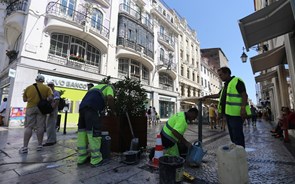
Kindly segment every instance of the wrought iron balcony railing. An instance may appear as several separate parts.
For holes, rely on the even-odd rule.
[[[127,47],[144,54],[148,56],[153,59],[154,57],[153,51],[150,50],[145,47],[140,45],[141,44],[138,44],[133,41],[120,37],[118,37],[118,41],[117,44],[119,45],[123,45],[121,46]]]
[[[17,11],[21,11],[25,12],[27,10],[27,6],[28,4],[27,0],[23,0],[19,1],[15,1],[8,5],[6,9],[7,13],[6,16],[8,16],[12,14],[13,12]]]
[[[75,23],[79,25],[84,26],[87,24],[91,25],[90,26],[90,29],[106,38],[110,37],[109,36],[109,29],[105,27],[97,21],[91,18],[93,17],[90,16],[86,14],[88,13],[83,13],[75,10],[59,3],[53,2],[49,2],[47,6],[47,11],[46,9],[47,14],[56,15],[54,16],[60,17]]]
[[[175,48],[175,44],[171,36],[169,36],[159,32],[158,34],[158,38],[163,41],[170,45],[171,47]]]
[[[135,19],[141,22],[141,24],[143,24],[147,26],[152,32],[153,30],[153,23],[148,18],[144,16],[139,12],[129,6],[130,5],[124,4],[120,4],[119,9],[120,12],[123,12],[128,14],[134,18]]]
[[[172,70],[176,72],[176,66],[175,61],[174,63],[172,58],[172,60],[164,57],[159,57],[158,60],[160,61],[160,65],[159,63],[158,67],[165,67],[170,70]]]
[[[48,57],[48,62],[60,65],[66,66],[70,68],[75,68],[73,69],[81,70],[93,73],[100,73],[100,71],[99,66],[94,65],[90,64],[90,62],[86,60],[87,61],[82,62],[68,58],[66,58],[51,54],[49,54]]]

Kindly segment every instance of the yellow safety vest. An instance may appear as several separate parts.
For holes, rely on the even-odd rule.
[[[242,104],[242,97],[238,92],[236,88],[236,86],[239,80],[243,82],[240,78],[236,77],[234,77],[229,83],[227,87],[226,99],[225,112],[226,115],[235,116],[240,116],[240,112]],[[219,113],[221,113],[221,106],[220,104],[222,95],[224,88],[223,88],[219,97],[218,110]],[[250,117],[251,113],[251,112],[249,104],[247,104],[245,108],[246,108],[246,112]]]
[[[173,129],[175,130],[182,135],[183,135],[187,128],[187,124],[185,116],[185,112],[180,112],[175,114],[171,117],[169,119],[164,126],[162,132],[166,138],[175,143],[179,142],[178,141],[178,139],[173,135],[172,130]]]

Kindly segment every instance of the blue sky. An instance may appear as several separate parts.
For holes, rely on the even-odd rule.
[[[238,20],[254,12],[254,0],[228,0],[224,1],[218,0],[165,0],[166,4],[171,8],[176,10],[182,17],[185,17],[190,27],[197,31],[197,37],[200,42],[201,49],[204,48],[221,48],[229,61],[229,66],[232,70],[232,74],[243,79],[246,85],[249,98],[251,98],[254,103],[256,103],[256,97],[255,82],[249,59],[251,57],[256,55],[256,51],[252,50],[245,53],[248,55],[248,59],[247,63],[242,63],[240,57],[242,53],[242,48],[244,45],[238,24]]]

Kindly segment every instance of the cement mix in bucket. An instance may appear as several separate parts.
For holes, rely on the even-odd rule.
[[[257,150],[253,148],[245,148],[246,153],[247,152],[251,152]]]

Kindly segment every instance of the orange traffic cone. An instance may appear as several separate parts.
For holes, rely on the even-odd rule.
[[[161,136],[159,133],[157,136],[155,150],[154,157],[152,161],[153,161],[153,166],[157,168],[159,167],[159,159],[162,155],[163,157],[163,148],[162,143]]]

